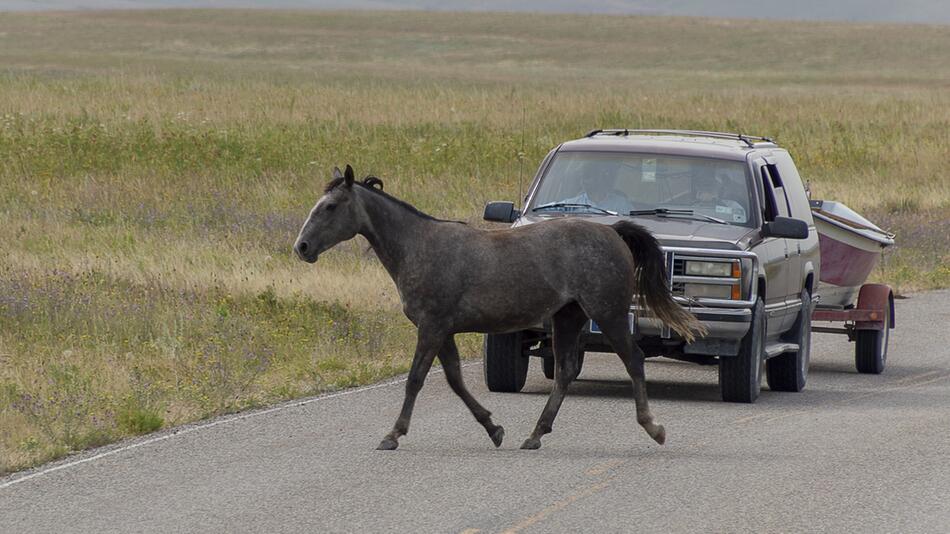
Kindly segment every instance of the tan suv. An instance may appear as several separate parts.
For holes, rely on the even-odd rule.
[[[524,211],[516,210],[512,202],[492,202],[486,206],[485,219],[521,226],[559,217],[583,217],[609,225],[619,218],[630,218],[653,232],[665,249],[671,290],[676,300],[705,324],[709,335],[687,344],[634,302],[631,306],[631,328],[646,356],[662,356],[704,364],[718,364],[721,394],[725,401],[754,402],[759,395],[763,366],[771,390],[801,391],[806,382],[810,346],[812,295],[819,272],[818,240],[804,185],[788,152],[767,138],[715,132],[622,129],[592,131],[582,138],[560,144],[544,158],[525,198]],[[525,381],[529,356],[543,357],[545,375],[554,376],[549,324],[526,331],[485,336],[485,380],[492,391],[520,391]],[[595,324],[591,322],[580,340],[581,358],[584,351],[611,351]]]

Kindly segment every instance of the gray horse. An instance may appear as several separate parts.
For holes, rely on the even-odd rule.
[[[449,386],[460,397],[497,447],[503,442],[504,428],[492,422],[491,414],[465,389],[454,334],[464,332],[501,333],[531,328],[547,320],[552,320],[555,367],[554,387],[531,436],[521,445],[525,449],[539,449],[542,435],[549,433],[570,382],[577,375],[577,340],[588,318],[595,320],[623,362],[633,382],[638,422],[657,443],[665,443],[664,426],[655,423],[648,404],[644,375],[644,355],[629,333],[628,311],[635,293],[663,321],[689,340],[701,328],[693,316],[678,306],[669,295],[662,252],[652,234],[632,222],[622,221],[608,227],[578,218],[561,219],[519,228],[490,231],[476,229],[463,223],[436,219],[383,192],[381,180],[372,176],[357,182],[349,164],[343,173],[335,167],[334,176],[306,219],[293,248],[301,260],[314,264],[322,252],[359,234],[366,238],[395,283],[406,315],[418,330],[417,344],[406,386],[404,404],[393,428],[380,443],[379,450],[396,450],[399,438],[408,432],[413,406],[435,357],[440,358]]]

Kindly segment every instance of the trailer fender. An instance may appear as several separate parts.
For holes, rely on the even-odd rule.
[[[893,329],[895,325],[893,293],[889,286],[882,284],[864,284],[859,292],[856,309],[870,311],[872,320],[855,322],[855,330],[881,330],[886,327]],[[886,317],[888,320],[888,324],[883,323]]]

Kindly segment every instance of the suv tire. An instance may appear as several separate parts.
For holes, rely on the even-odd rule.
[[[794,352],[787,352],[766,361],[766,378],[770,389],[774,391],[799,392],[803,390],[806,384],[810,355],[811,333],[811,316],[812,310],[810,293],[804,288],[801,294],[802,306],[798,317],[790,332],[794,336],[794,340],[800,348]]]
[[[519,392],[525,384],[528,369],[529,359],[524,350],[523,336],[521,332],[501,334],[486,334],[484,340],[484,360],[483,365],[485,381],[490,392]]]
[[[763,357],[765,350],[766,328],[766,318],[762,298],[759,296],[752,310],[752,317],[749,330],[741,342],[739,352],[736,356],[720,356],[719,367],[719,380],[722,399],[727,402],[753,403],[760,394]]]

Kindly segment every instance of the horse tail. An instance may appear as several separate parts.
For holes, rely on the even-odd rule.
[[[685,310],[673,300],[665,267],[665,256],[658,242],[650,232],[641,226],[630,221],[623,220],[611,225],[628,246],[634,258],[636,287],[635,292],[640,302],[645,302],[655,315],[689,342],[695,340],[694,332],[701,335],[706,333],[704,326],[690,313]]]

